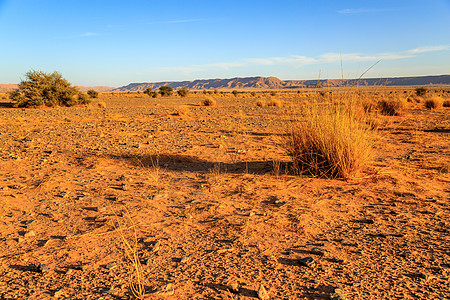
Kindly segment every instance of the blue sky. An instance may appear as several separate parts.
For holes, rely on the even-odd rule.
[[[344,77],[358,76],[377,61],[382,60],[364,77],[389,77],[450,74],[450,0],[366,0],[352,1],[320,0],[312,1],[290,0],[265,1],[203,0],[166,1],[140,0],[119,1],[111,0],[0,0],[0,83],[18,83],[28,70],[58,71],[75,85],[92,86],[96,85],[121,86],[133,82],[170,81],[253,76],[274,76],[285,79],[341,78],[340,60],[342,56]]]

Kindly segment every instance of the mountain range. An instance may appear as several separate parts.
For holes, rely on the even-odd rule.
[[[117,88],[105,86],[95,86],[91,87],[77,86],[81,91],[86,91],[92,89],[99,92],[118,91],[143,91],[149,88],[156,90],[160,87],[166,85],[175,89],[186,87],[192,90],[209,90],[213,89],[230,90],[234,89],[238,90],[279,89],[293,89],[304,88],[327,87],[352,86],[354,85],[363,86],[420,86],[443,85],[450,85],[450,75],[438,75],[436,76],[429,76],[407,77],[385,78],[349,79],[339,80],[341,79],[313,80],[281,80],[275,77],[239,77],[228,79],[212,79],[188,81],[175,81],[144,83],[133,83]],[[17,84],[0,84],[0,93],[11,91],[17,88]]]
[[[145,83],[131,83],[125,86],[114,89],[114,91],[143,91],[149,88],[155,90],[162,86],[169,86],[175,89],[186,87],[193,90],[230,89],[292,89],[303,88],[326,87],[352,86],[356,84],[359,86],[413,86],[436,85],[450,85],[450,75],[439,75],[437,76],[403,77],[389,78],[348,79],[340,80],[341,79],[321,80],[289,80],[283,81],[275,77],[251,77],[224,79],[213,79],[189,81],[176,81]]]

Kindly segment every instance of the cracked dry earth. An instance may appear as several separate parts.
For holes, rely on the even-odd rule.
[[[0,109],[0,299],[131,299],[130,283],[137,282],[132,264],[126,255],[124,239],[137,251],[143,274],[143,282],[149,299],[296,299],[450,299],[450,245],[449,108],[432,111],[414,107],[402,117],[385,117],[385,125],[376,134],[376,157],[361,177],[350,181],[321,179],[293,176],[285,171],[289,161],[279,146],[297,103],[287,103],[282,107],[255,107],[249,99],[233,100],[219,99],[217,107],[196,107],[197,99],[183,100],[114,99],[106,101],[107,108],[84,107],[41,109]],[[186,104],[181,115],[175,115],[181,104]],[[166,292],[151,293],[165,285]],[[267,293],[258,295],[261,284]]]

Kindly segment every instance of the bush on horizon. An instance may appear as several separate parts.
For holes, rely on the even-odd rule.
[[[55,106],[73,106],[79,104],[87,104],[91,101],[76,88],[71,85],[60,73],[56,72],[50,73],[46,73],[42,71],[30,70],[25,75],[26,79],[21,81],[17,89],[9,93],[10,99],[15,102],[17,107],[31,107],[46,106],[50,107]]]
[[[159,94],[160,92],[161,96],[171,96],[173,93],[173,88],[169,86],[161,86],[159,89]]]

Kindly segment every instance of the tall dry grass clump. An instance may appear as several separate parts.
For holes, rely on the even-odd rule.
[[[373,133],[361,120],[356,114],[352,106],[331,104],[322,106],[316,105],[305,109],[301,115],[301,118],[294,123],[284,147],[288,155],[292,157],[294,165],[294,170],[300,174],[329,178],[339,178],[346,179],[354,177],[365,167],[372,156],[372,149]]]
[[[443,100],[441,97],[437,96],[433,95],[435,96],[432,96],[424,102],[426,108],[431,110],[432,109],[436,109],[440,108],[443,104],[444,101]]]
[[[378,104],[380,111],[383,115],[394,116],[399,116],[403,114],[405,112],[407,105],[406,99],[403,98],[399,96],[393,96],[395,97],[390,97],[386,99],[381,99],[378,103]]]
[[[208,97],[202,101],[203,106],[214,106],[216,105],[216,101],[212,98],[210,97]]]
[[[277,99],[273,99],[269,100],[266,104],[267,106],[272,107],[281,107],[282,105],[282,104],[281,100]]]

